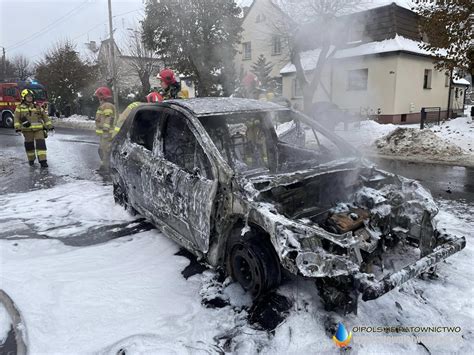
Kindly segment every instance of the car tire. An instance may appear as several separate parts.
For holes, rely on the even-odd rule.
[[[124,188],[122,184],[113,182],[113,194],[115,203],[116,203],[124,207],[130,214],[135,215],[137,214],[136,210],[132,207],[129,201],[127,192],[125,188]]]
[[[250,235],[240,239],[232,243],[228,257],[229,270],[232,277],[237,282],[256,299],[279,285],[281,281],[281,271],[278,258],[271,244],[262,235]]]
[[[7,128],[13,128],[14,124],[14,119],[13,115],[9,112],[5,112],[3,115],[2,120],[2,125]]]

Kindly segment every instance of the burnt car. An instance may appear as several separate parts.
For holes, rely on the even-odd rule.
[[[241,284],[243,288],[258,297],[279,285],[284,274],[313,279],[328,309],[341,308],[347,311],[355,311],[359,294],[364,300],[374,299],[431,268],[437,263],[465,247],[465,239],[439,233],[433,221],[438,209],[431,196],[418,182],[380,170],[362,157],[356,149],[303,114],[272,103],[246,99],[228,98],[200,98],[142,105],[132,111],[113,142],[111,157],[111,171],[116,201],[150,219],[161,231],[211,266],[223,270]],[[283,124],[296,132],[284,141],[277,134]]]

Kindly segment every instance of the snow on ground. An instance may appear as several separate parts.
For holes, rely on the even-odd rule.
[[[435,126],[430,129],[438,136],[458,146],[470,154],[474,154],[474,121],[469,117],[459,117],[455,119],[447,122],[440,126]]]
[[[85,181],[77,181],[51,188],[38,190],[30,193],[20,193],[0,195],[0,234],[14,229],[31,230],[40,235],[46,235],[50,237],[68,237],[81,233],[94,226],[101,225],[109,225],[122,222],[131,221],[132,217],[124,211],[121,207],[114,204],[111,186],[105,186],[97,182]]]
[[[50,239],[0,240],[0,288],[6,291],[18,306],[24,318],[31,354],[48,353],[78,354],[95,353],[116,354],[119,349],[126,349],[128,353],[154,353],[165,354],[234,352],[238,354],[260,353],[267,354],[310,353],[339,353],[325,330],[325,322],[329,315],[323,308],[312,281],[292,280],[280,287],[279,293],[286,296],[293,304],[288,316],[272,333],[257,329],[248,323],[248,298],[237,284],[220,284],[215,273],[209,270],[186,279],[180,273],[189,264],[186,258],[175,255],[180,247],[156,231],[150,231],[87,247],[72,247]],[[439,265],[439,279],[413,280],[375,301],[360,302],[358,314],[340,318],[348,329],[359,326],[458,326],[463,329],[457,334],[427,334],[410,332],[383,343],[380,334],[353,332],[352,346],[354,353],[374,354],[427,353],[425,347],[433,354],[474,352],[472,278],[474,254],[474,221],[471,216],[474,206],[451,201],[440,201],[444,210],[438,215],[439,227],[468,239],[467,248]],[[92,183],[76,182],[41,191],[7,195],[1,219],[33,218],[31,223],[39,230],[54,226],[56,235],[64,235],[71,228],[60,221],[65,218],[82,230],[96,224],[121,219],[126,222],[130,217],[114,207],[109,187]],[[219,293],[219,287],[230,304],[218,308],[206,308],[201,300]],[[49,200],[42,203],[36,200],[42,192]],[[33,208],[45,219],[33,216]]]

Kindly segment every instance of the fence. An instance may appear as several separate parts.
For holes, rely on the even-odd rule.
[[[428,125],[428,122],[435,123],[440,126],[441,114],[441,107],[422,107],[421,112],[420,129],[424,129],[425,125]]]

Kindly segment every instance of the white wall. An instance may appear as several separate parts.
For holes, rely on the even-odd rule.
[[[251,42],[252,54],[251,59],[243,59],[242,43],[237,45],[238,52],[235,59],[236,70],[238,75],[243,74],[250,71],[251,65],[255,63],[260,54],[265,55],[266,59],[274,64],[271,74],[272,77],[280,77],[279,70],[289,61],[288,51],[282,38],[282,51],[280,55],[272,55],[272,35],[279,33],[277,28],[280,16],[279,12],[274,6],[270,4],[270,0],[254,0],[255,2],[244,20],[242,25],[243,29],[241,42]],[[257,17],[262,15],[265,17],[264,21],[257,23]]]

